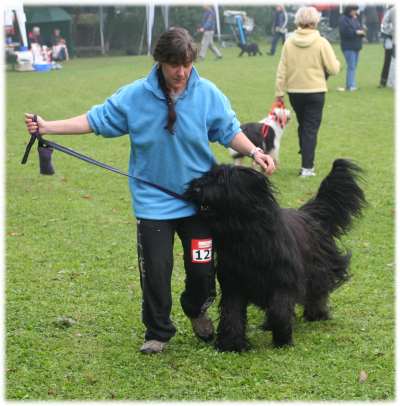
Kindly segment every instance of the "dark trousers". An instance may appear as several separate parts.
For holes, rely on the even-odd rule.
[[[289,100],[296,114],[298,125],[298,134],[300,151],[302,158],[302,168],[314,168],[314,163],[315,151],[317,143],[317,134],[321,123],[323,110],[325,99],[325,95],[324,91],[319,93],[289,93]]]
[[[380,81],[380,85],[385,86],[386,86],[389,72],[391,61],[393,53],[393,49],[385,49],[384,59],[384,63],[382,69]]]
[[[185,282],[185,289],[180,298],[183,311],[190,318],[196,318],[209,307],[215,298],[215,274],[213,262],[212,242],[209,230],[197,217],[196,216],[172,220],[151,220],[137,219],[137,234],[138,254],[142,295],[142,320],[146,327],[145,340],[155,339],[161,341],[166,342],[175,334],[176,330],[170,318],[172,305],[171,280],[173,265],[173,249],[175,232],[179,237],[182,243],[184,260],[184,266],[186,275]]]
[[[285,33],[283,33],[275,31],[273,35],[272,40],[270,52],[271,55],[274,55],[276,50],[277,45],[279,41],[280,38],[282,42],[282,44],[284,44],[286,36]]]

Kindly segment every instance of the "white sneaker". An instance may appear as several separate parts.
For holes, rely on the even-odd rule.
[[[316,174],[314,168],[301,168],[300,175],[301,177],[305,177],[316,176]]]

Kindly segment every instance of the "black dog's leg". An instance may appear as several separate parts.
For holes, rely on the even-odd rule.
[[[265,313],[264,320],[260,327],[263,331],[271,331],[272,329],[271,324],[269,318],[268,312],[268,308],[266,308]],[[296,316],[294,309],[293,310],[293,320],[295,320]]]
[[[267,331],[271,331],[271,325],[269,319],[268,312],[268,308],[265,313],[264,321],[263,322],[260,327],[262,330]]]
[[[238,56],[239,57],[241,57],[245,51],[243,49]]]
[[[304,305],[304,312],[303,316],[305,320],[310,321],[315,321],[326,320],[330,319],[330,316],[328,304],[328,295],[319,296],[315,296],[308,294],[306,298],[306,301]]]
[[[248,343],[246,339],[247,309],[247,300],[238,292],[234,292],[230,291],[228,295],[222,290],[220,305],[220,320],[217,331],[217,336],[215,346],[219,351],[233,351],[240,352],[248,350]]]
[[[264,321],[263,322],[260,326],[260,328],[264,331],[270,331],[272,330],[271,325],[269,319],[269,310],[268,305],[265,309]]]
[[[294,298],[284,291],[277,291],[273,296],[268,307],[268,325],[272,331],[273,341],[274,346],[279,347],[289,345],[293,345],[292,331],[293,329],[293,318],[295,303]]]

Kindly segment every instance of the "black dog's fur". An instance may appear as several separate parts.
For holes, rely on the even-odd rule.
[[[266,329],[271,329],[274,346],[291,345],[295,303],[302,304],[304,308],[304,319],[310,321],[329,319],[328,300],[329,294],[349,277],[350,252],[342,252],[334,241],[350,229],[353,218],[359,216],[366,203],[364,194],[357,181],[361,169],[351,161],[339,159],[333,163],[332,170],[322,182],[315,197],[298,209],[288,209],[280,208],[274,196],[272,184],[264,175],[250,168],[230,165],[218,165],[200,178],[192,180],[184,197],[201,207],[200,214],[211,228],[216,255],[216,270],[221,289],[220,318],[217,334],[216,348],[221,351],[242,351],[248,348],[246,337],[247,307],[251,302],[266,312]]]
[[[247,53],[249,57],[250,56],[256,56],[257,54],[262,55],[262,54],[259,49],[258,44],[254,43],[248,44],[244,44],[238,43],[238,46],[241,50],[240,54],[237,56],[241,57],[244,53]]]

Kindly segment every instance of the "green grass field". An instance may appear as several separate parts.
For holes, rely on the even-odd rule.
[[[246,354],[220,353],[195,338],[179,304],[184,275],[180,245],[176,244],[176,259],[173,280],[173,319],[178,330],[164,354],[146,357],[138,352],[145,333],[141,321],[141,296],[137,263],[135,225],[126,178],[108,172],[59,153],[54,154],[55,176],[39,176],[37,154],[34,150],[26,166],[20,164],[28,137],[23,120],[23,112],[35,112],[50,120],[84,113],[94,104],[100,103],[120,86],[145,75],[153,63],[149,57],[120,57],[71,60],[62,70],[45,73],[23,73],[8,71],[6,75],[6,301],[6,398],[10,400],[275,400],[393,400],[395,396],[394,343],[395,339],[394,190],[394,90],[377,88],[384,52],[380,45],[366,45],[361,53],[358,74],[359,92],[339,93],[334,90],[344,84],[345,70],[330,79],[323,122],[319,135],[316,157],[317,177],[301,180],[297,175],[300,166],[295,119],[290,123],[282,143],[280,168],[271,178],[279,190],[278,199],[283,206],[297,207],[313,194],[336,157],[353,158],[365,171],[365,191],[369,204],[363,217],[343,240],[343,245],[352,250],[352,279],[331,296],[333,319],[326,322],[304,323],[299,309],[294,331],[295,347],[273,349],[270,334],[258,329],[264,315],[254,307],[249,308],[248,334],[252,347]],[[230,99],[241,121],[257,121],[266,114],[273,99],[274,78],[279,56],[237,57],[237,49],[224,49],[224,60],[215,61],[210,53],[206,60],[197,64],[200,74],[216,83]],[[112,140],[87,135],[50,137],[55,141],[125,170],[129,154],[127,136]],[[229,162],[228,152],[216,144],[214,151],[220,161]],[[70,317],[76,322],[69,327],[62,325],[60,317]],[[215,303],[211,309],[211,317],[217,322],[217,307]],[[344,60],[339,48],[335,48],[343,66]]]

